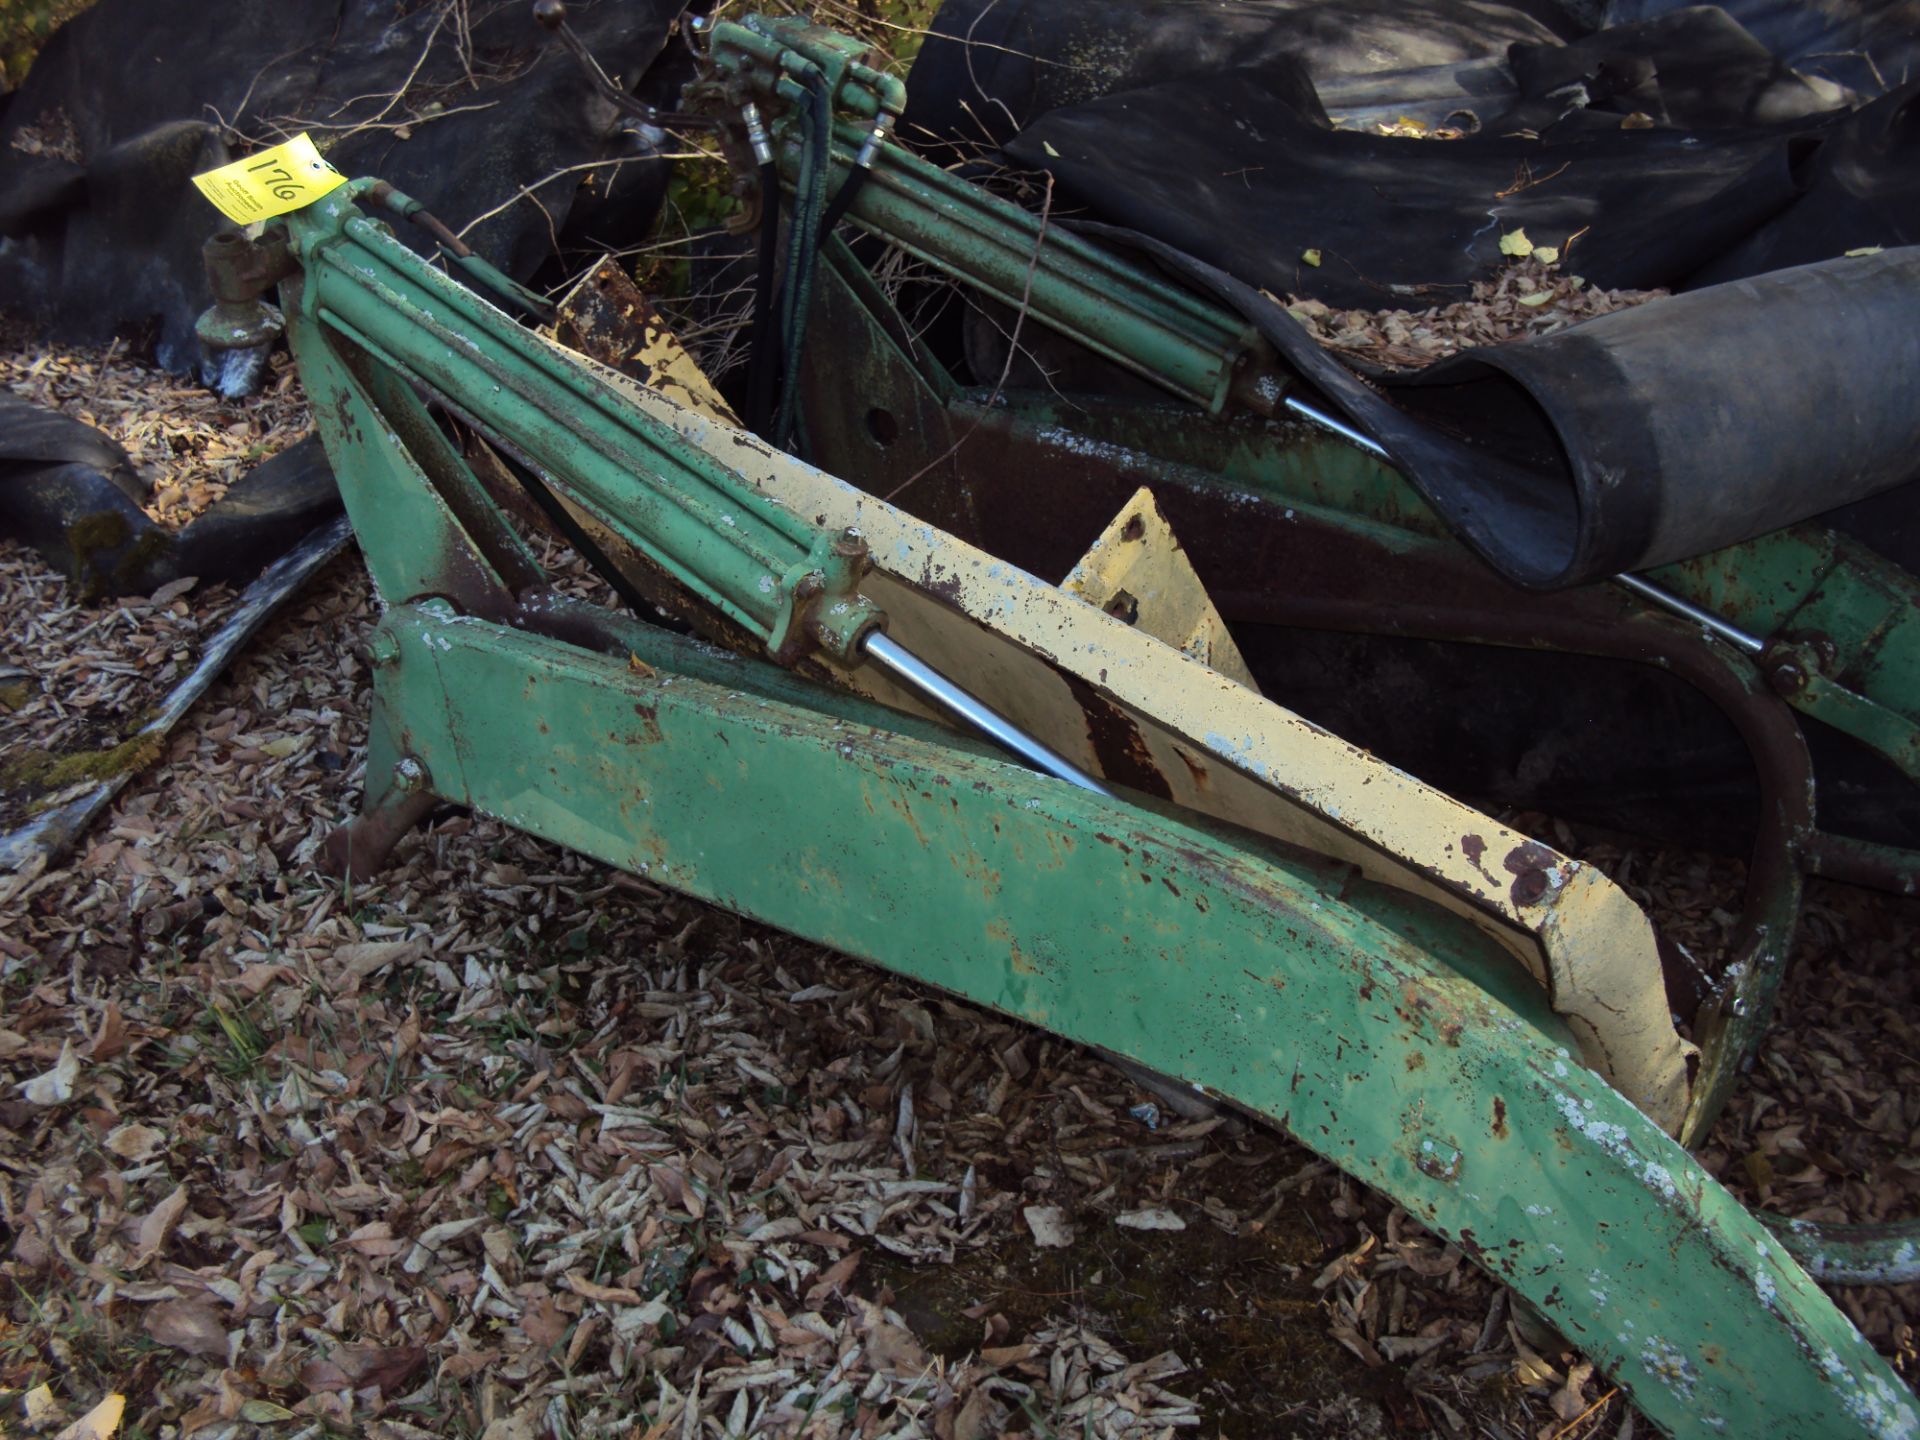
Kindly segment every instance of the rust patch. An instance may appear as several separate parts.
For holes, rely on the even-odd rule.
[[[1486,852],[1485,838],[1477,834],[1465,834],[1460,837],[1460,847],[1465,858],[1487,879],[1497,884],[1499,880],[1482,865],[1482,859]]]
[[[1503,862],[1505,869],[1515,877],[1510,888],[1511,897],[1516,906],[1534,905],[1545,896],[1550,886],[1550,871],[1556,856],[1554,852],[1537,843],[1529,841],[1516,847],[1507,854]]]
[[[616,737],[620,743],[643,746],[658,743],[664,738],[662,730],[658,723],[656,707],[645,704],[635,704],[634,710],[639,722],[638,728]],[[547,732],[548,726],[543,720],[539,726],[543,734]]]
[[[965,602],[964,587],[958,575],[947,573],[936,576],[929,566],[921,575],[920,588],[954,609],[965,613]]]
[[[909,801],[904,793],[897,791],[889,797],[889,805],[899,813],[923,848],[930,848],[930,843],[928,838],[919,825]],[[958,867],[961,863],[958,858],[950,857]]]
[[[1010,925],[1003,919],[995,919],[987,924],[984,931],[990,939],[1006,946],[1013,969],[1020,974],[1035,975],[1040,973],[1039,969],[1025,953],[1014,938]]]
[[[1504,1098],[1496,1095],[1493,1100],[1493,1119],[1492,1132],[1497,1138],[1506,1139],[1511,1134],[1507,1118],[1507,1107]]]
[[[1085,720],[1089,741],[1100,764],[1101,771],[1107,778],[1161,799],[1172,800],[1172,788],[1155,763],[1143,735],[1130,715],[1098,692],[1083,677],[1062,673],[1061,678],[1066,682]]]

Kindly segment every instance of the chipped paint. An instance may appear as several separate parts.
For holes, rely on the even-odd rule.
[[[857,524],[869,535],[877,568],[863,588],[890,614],[893,632],[940,669],[965,677],[1001,712],[1081,767],[1099,772],[1078,707],[1057,673],[1070,670],[1134,718],[1175,802],[1353,864],[1367,877],[1437,900],[1501,938],[1544,985],[1555,1008],[1572,1020],[1584,1057],[1668,1129],[1678,1128],[1688,1103],[1693,1049],[1672,1028],[1651,925],[1629,897],[1591,867],[1581,867],[1208,669],[1190,657],[959,539],[757,441],[733,438],[662,396],[629,386],[635,404],[741,469],[758,492],[780,496],[827,527]],[[1448,845],[1468,831],[1484,836],[1493,855],[1527,855],[1544,880],[1538,895],[1489,881]],[[926,713],[909,697],[863,670],[843,675],[849,686],[903,708]],[[1219,758],[1201,786],[1177,754],[1181,748]],[[1062,443],[1082,443],[1062,429]]]

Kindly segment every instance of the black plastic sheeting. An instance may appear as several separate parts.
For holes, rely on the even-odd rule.
[[[448,4],[400,6],[386,0],[101,0],[52,36],[0,118],[0,295],[48,322],[61,339],[95,344],[157,324],[156,358],[175,374],[194,369],[193,320],[208,303],[198,247],[224,220],[190,185],[189,176],[245,152],[234,136],[265,144],[309,130],[337,170],[381,176],[456,228],[555,171],[609,157],[617,116],[586,87],[570,57],[547,39],[520,2],[472,8],[471,85]],[[664,48],[680,0],[575,0],[570,21],[615,76],[641,74]],[[534,203],[516,203],[466,236],[477,251],[518,278],[529,276],[549,254],[584,173],[542,186]],[[644,178],[650,194],[633,196],[631,224],[650,222],[668,177],[669,162],[623,167],[625,185]],[[389,104],[404,85],[408,101]]]
[[[1825,79],[1854,89],[1864,97],[1897,88],[1920,76],[1920,0],[1722,0],[1721,8],[1773,56],[1805,77]],[[1682,8],[1678,0],[1607,0],[1603,18],[1607,28],[1660,17]]]
[[[1315,86],[1402,70],[1423,72],[1429,89],[1447,89],[1443,76],[1456,69],[1484,75],[1484,62],[1501,62],[1513,43],[1550,44],[1575,38],[1583,28],[1549,0],[1130,0],[948,0],[938,14],[908,79],[909,107],[900,133],[907,142],[927,153],[952,140],[962,156],[1005,143],[1043,114],[1186,76],[1211,77],[1233,68],[1264,70],[1283,62],[1301,62]],[[1508,91],[1510,81],[1488,80]]]
[[[1014,162],[1055,175],[1057,203],[1084,205],[1102,220],[1145,232],[1250,282],[1344,307],[1379,309],[1449,303],[1507,263],[1501,238],[1520,229],[1536,244],[1562,247],[1576,273],[1605,288],[1674,286],[1748,237],[1797,198],[1793,169],[1784,139],[1747,133],[1704,146],[1690,132],[1607,128],[1543,140],[1489,133],[1447,142],[1332,129],[1303,102],[1314,95],[1301,62],[1286,57],[1270,66],[1174,80],[1046,114],[1005,149]]]
[[[204,513],[178,531],[157,524],[141,509],[150,492],[119,445],[85,424],[0,391],[0,530],[26,538],[86,596],[149,593],[181,575],[230,580],[253,575],[341,507],[332,474],[318,440],[312,436],[250,470]]]
[[[655,219],[672,162],[648,157],[666,137],[633,127],[591,92],[569,55],[546,39],[521,0],[488,6],[397,5],[391,0],[101,0],[52,36],[19,89],[0,102],[0,301],[63,342],[93,344],[129,337],[175,374],[192,372],[199,359],[192,323],[209,301],[199,247],[225,220],[192,188],[189,177],[255,147],[306,129],[343,173],[380,175],[458,229],[532,185],[535,200],[510,204],[465,237],[477,251],[517,278],[530,279],[574,229],[590,228],[596,248],[636,243]],[[252,574],[338,503],[318,445],[308,443],[258,468],[206,516],[178,535],[152,524],[116,446],[85,428],[12,401],[0,409],[0,524],[40,548],[92,593],[141,593],[180,574],[236,580]],[[611,75],[629,83],[653,67],[684,0],[573,0],[569,19]],[[556,172],[617,156],[642,162],[550,179]],[[431,242],[404,225],[401,237],[424,251]]]
[[[1353,124],[1406,114],[1432,123],[1454,109],[1468,110],[1484,126],[1572,82],[1584,87],[1578,105],[1623,116],[1636,110],[1687,127],[1775,121],[1856,104],[1920,79],[1920,0],[1728,0],[1721,6],[1686,5],[1672,0],[1408,0],[947,0],[910,76],[906,138],[921,149],[952,144],[962,156],[1006,142],[1043,114],[1112,94],[1239,67],[1263,70],[1284,57],[1301,62],[1330,114]]]
[[[1054,176],[1056,208],[1093,219],[1243,312],[1347,417],[1380,440],[1461,537],[1516,584],[1553,589],[1700,553],[1885,492],[1920,470],[1920,78],[1909,78],[1920,37],[1897,26],[1912,4],[1744,7],[1782,55],[1722,8],[1643,5],[1621,24],[1593,33],[1544,0],[1523,7],[1436,0],[1410,6],[1284,0],[1219,6],[1174,0],[950,0],[911,75],[907,134],[957,136],[956,154],[992,139],[1013,163]],[[1688,292],[1540,338],[1479,350],[1414,376],[1357,376],[1328,357],[1265,292],[1295,293],[1354,308],[1420,308],[1448,303],[1508,263],[1500,242],[1519,229],[1595,285]],[[1463,133],[1449,140],[1380,135],[1370,125],[1407,111]],[[1788,62],[1847,49],[1837,70]]]

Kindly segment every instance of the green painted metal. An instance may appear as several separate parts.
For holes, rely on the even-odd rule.
[[[856,657],[861,639],[885,620],[856,590],[866,555],[856,536],[836,536],[791,513],[624,401],[615,387],[583,367],[555,365],[551,347],[473,293],[419,261],[385,226],[362,215],[352,200],[368,187],[357,180],[289,217],[293,241],[305,273],[295,291],[295,350],[305,368],[333,377],[346,406],[319,407],[321,431],[331,446],[348,446],[391,425],[396,415],[369,392],[381,367],[447,397],[474,424],[545,476],[566,476],[566,498],[789,662],[815,646],[846,662]],[[426,494],[416,484],[407,502],[426,529],[395,535],[390,572],[426,566],[394,595],[444,593],[434,581],[443,558],[418,545],[479,489],[469,476]],[[389,455],[375,461],[385,491],[400,477],[406,463]],[[482,552],[480,559],[501,573],[499,556]],[[404,387],[388,383],[389,402]]]
[[[200,343],[209,353],[258,347],[272,343],[283,331],[281,314],[262,299],[266,291],[288,271],[291,263],[283,245],[272,238],[250,242],[239,231],[223,230],[210,237],[202,247],[203,264],[215,303],[197,318],[195,329]]]
[[[1856,739],[1894,764],[1910,780],[1920,783],[1920,726],[1891,706],[1880,703],[1846,684],[1807,668],[1818,651],[1811,647],[1796,647],[1805,658],[1797,658],[1794,672],[1807,678],[1794,682],[1789,700],[1794,708]],[[1907,690],[1906,684],[1875,684],[1875,688]],[[1920,658],[1920,648],[1908,653],[1903,649],[1899,659]]]
[[[945,273],[1222,417],[1234,399],[1249,411],[1240,424],[1201,427],[1177,412],[1158,418],[1141,407],[1113,407],[1095,424],[1078,396],[1057,418],[1063,429],[1206,469],[1273,498],[1326,507],[1358,522],[1402,526],[1421,534],[1447,533],[1417,491],[1391,468],[1359,452],[1342,464],[1333,446],[1317,444],[1312,465],[1301,465],[1261,416],[1272,413],[1288,379],[1242,317],[1056,226],[891,144],[882,144],[846,218]],[[1920,781],[1920,580],[1832,532],[1803,525],[1656,571],[1651,577],[1675,594],[1768,636],[1807,644],[1769,659],[1782,699],[1873,748]],[[788,97],[769,80],[827,64],[833,52],[813,26],[807,35],[753,16],[745,24],[716,26],[711,61],[732,80],[731,104],[753,96],[779,107]],[[869,133],[853,120],[835,124],[830,185],[844,184]],[[835,78],[832,94],[851,113],[870,117],[881,104],[868,87]],[[775,125],[783,182],[795,183],[802,140],[784,118]]]
[[[522,548],[511,542],[496,552],[480,536],[511,529],[495,510],[486,524],[474,519],[494,507],[484,494],[461,494],[459,475],[430,476],[398,430],[380,410],[369,389],[313,318],[316,291],[303,274],[282,284],[283,307],[288,315],[288,336],[307,394],[314,399],[315,424],[327,449],[366,564],[380,594],[397,600],[432,595],[457,595],[468,608],[480,613],[502,613],[511,606]],[[376,365],[360,365],[370,384],[379,384]],[[463,479],[478,493],[480,488],[469,472]]]
[[[791,15],[746,14],[740,20],[715,23],[709,33],[707,56],[711,70],[727,81],[722,87],[736,96],[757,93],[792,99],[795,79],[816,75],[825,85],[837,108],[870,119],[884,115],[896,118],[906,109],[906,90],[899,78],[879,67],[882,58],[870,46],[854,38]]]
[[[433,792],[599,858],[1232,1098],[1397,1200],[1531,1300],[1631,1393],[1645,1414],[1676,1435],[1920,1435],[1913,1397],[1779,1244],[1675,1144],[1569,1054],[1530,987],[1465,923],[1325,864],[1271,850],[1146,805],[1084,794],[895,715],[636,624],[599,620],[651,670],[433,606],[395,608],[383,624],[397,658],[377,674],[381,721]]]
[[[1246,321],[1133,263],[1002,201],[893,144],[877,144],[869,117],[903,110],[906,97],[892,76],[849,74],[850,58],[834,46],[832,33],[788,19],[754,16],[714,26],[708,57],[720,80],[705,85],[708,102],[736,108],[750,98],[769,109],[783,183],[799,183],[805,141],[790,103],[799,95],[796,77],[817,74],[838,107],[862,119],[836,119],[830,151],[829,191],[845,186],[863,153],[872,160],[845,218],[1009,305],[1023,306],[1037,319],[1210,411],[1220,413],[1237,383],[1263,368],[1264,344]]]
[[[1814,1222],[1763,1214],[1759,1218],[1776,1234],[1782,1245],[1808,1273],[1825,1282],[1849,1284],[1911,1283],[1920,1279],[1920,1221],[1854,1225]]]
[[[1794,708],[1862,741],[1916,781],[1920,781],[1920,579],[1848,537],[1813,526],[1797,526],[1659,570],[1650,577],[1775,642],[1760,662],[1776,689]]]
[[[1908,896],[1920,895],[1920,852],[1899,847],[1821,833],[1804,857],[1807,873],[1826,876],[1851,883],[1867,883]]]
[[[546,477],[583,511],[783,655],[783,626],[808,625],[823,648],[853,647],[870,611],[839,621],[806,601],[855,580],[859,560],[635,409],[612,389],[419,260],[351,204],[352,186],[290,220],[304,272],[282,287],[294,346],[362,544],[389,611],[371,649],[377,668],[369,817],[401,824],[438,796],[1224,1095],[1266,1117],[1398,1201],[1536,1304],[1674,1434],[1920,1435],[1914,1399],[1781,1246],[1643,1115],[1576,1061],[1537,987],[1479,932],[1455,917],[1333,867],[1142,801],[1090,795],[1006,762],[945,731],[602,611],[543,598],[540,569],[413,390],[420,383]]]
[[[850,372],[841,377],[865,403],[894,413],[901,438],[891,450],[862,446],[860,416],[840,414],[835,396],[820,397],[815,437],[852,469],[844,478],[884,491],[888,476],[935,466],[969,436],[972,454],[1011,454],[1054,477],[1049,491],[1033,495],[1018,518],[1023,528],[1042,515],[1059,520],[1088,505],[1089,488],[1076,478],[1112,470],[1117,485],[1103,514],[1143,483],[1170,505],[1183,496],[1211,497],[1225,508],[1319,537],[1292,551],[1324,550],[1337,540],[1338,569],[1371,577],[1370,586],[1405,602],[1392,611],[1394,633],[1440,640],[1578,650],[1582,637],[1563,628],[1551,637],[1520,624],[1498,632],[1428,628],[1418,597],[1445,593],[1464,559],[1477,587],[1482,574],[1396,471],[1315,429],[1241,416],[1204,423],[1175,405],[1021,391],[986,405],[982,392],[954,389],[916,360],[911,343],[889,325],[886,299],[860,283],[858,267],[843,253],[833,255],[821,292],[823,330],[849,355]],[[1690,1144],[1704,1139],[1773,1020],[1791,949],[1802,892],[1801,868],[1814,862],[1771,848],[1754,856],[1741,948],[1730,956],[1718,990],[1693,1018],[1703,1056],[1682,1138]],[[1006,492],[981,493],[980,477],[954,475],[952,484],[930,479],[912,498],[919,514],[981,542],[974,506],[1004,501]],[[1790,726],[1771,702],[1766,676],[1730,646],[1708,646],[1721,695],[1754,701]],[[1314,619],[1329,628],[1378,629],[1388,609],[1362,607],[1349,616],[1321,611]],[[1675,639],[1694,639],[1691,627],[1660,610],[1642,615],[1639,625]],[[1230,605],[1245,578],[1217,575],[1215,597]],[[1595,595],[1560,600],[1557,608],[1594,610]],[[1296,573],[1287,589],[1313,590],[1313,578]],[[1865,857],[1883,869],[1896,862],[1885,853]],[[1799,847],[1811,836],[1787,834],[1780,839]],[[1615,596],[1621,619],[1631,601]],[[1050,512],[1054,491],[1068,498]],[[1069,538],[1075,553],[1085,538]]]
[[[1263,344],[1246,320],[1150,274],[1146,269],[1050,224],[1042,238],[1042,220],[892,145],[884,148],[847,212],[847,219],[948,273],[963,273],[970,285],[992,298],[1015,308],[1214,414],[1223,410],[1241,377],[1262,369]],[[857,127],[839,121],[834,130],[832,187],[843,182],[863,136]],[[797,142],[780,131],[782,156],[792,154]]]

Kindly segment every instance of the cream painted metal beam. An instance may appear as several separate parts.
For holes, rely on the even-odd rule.
[[[1474,921],[1519,958],[1579,1039],[1583,1058],[1665,1130],[1676,1132],[1686,1113],[1697,1050],[1674,1030],[1652,926],[1640,908],[1599,870],[1513,830],[1284,709],[1166,643],[1046,582],[762,442],[748,433],[595,365],[648,412],[737,472],[764,494],[820,526],[859,528],[871,546],[875,568],[862,589],[890,616],[890,633],[1041,742],[1089,773],[1355,866],[1366,877],[1428,898]],[[824,677],[910,713],[935,713],[877,666],[821,668]]]

